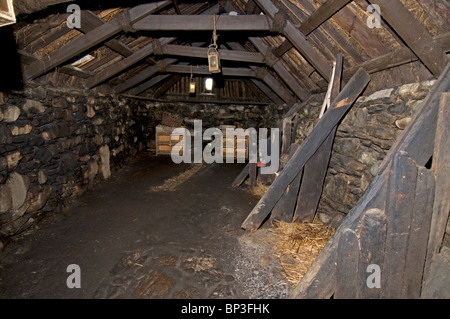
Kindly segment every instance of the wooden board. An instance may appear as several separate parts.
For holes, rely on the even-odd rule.
[[[319,203],[323,188],[323,185],[327,171],[329,162],[331,157],[332,149],[337,128],[335,127],[317,151],[305,165],[304,172],[304,176],[300,190],[294,215],[294,221],[311,222],[314,218]],[[334,101],[338,95],[341,88],[341,83],[343,64],[343,58],[342,54],[339,54],[336,59],[336,64],[334,76],[329,84],[330,101]]]
[[[336,282],[336,287],[334,295],[334,299],[352,299],[356,297],[357,289],[357,276],[354,275],[358,273],[359,255],[359,242],[356,233],[351,229],[345,229],[340,237],[337,249],[336,272],[337,279]]]
[[[380,267],[380,276],[384,272],[381,268],[384,263],[384,250],[386,238],[386,217],[384,211],[375,208],[365,211],[361,218],[361,226],[359,238],[360,244],[359,267],[357,275],[357,287],[358,293],[357,297],[363,299],[375,299],[380,297],[382,286],[378,287],[369,287],[367,283],[368,277],[373,273],[368,273],[367,270],[370,265],[376,265]]]
[[[412,215],[412,219],[408,243],[408,248],[405,262],[405,271],[403,279],[402,295],[409,299],[416,299],[420,297],[422,281],[427,249],[428,239],[430,232],[431,219],[433,210],[433,205],[435,193],[435,180],[432,171],[423,167],[419,167],[418,176],[415,193],[415,203]]]
[[[330,111],[326,112],[324,116],[303,143],[300,149],[282,171],[280,175],[274,182],[251,212],[241,227],[248,230],[256,230],[268,215],[287,187],[297,175],[309,159],[317,150],[333,129],[340,121],[344,116],[370,81],[369,75],[361,68],[349,82],[338,96],[332,106]]]
[[[449,139],[450,133],[450,93],[441,94],[440,104],[437,121],[436,129],[435,146],[433,155],[432,170],[435,175],[436,181],[436,192],[435,196],[429,241],[426,260],[426,275],[428,272],[431,264],[438,253],[442,243],[448,218],[449,218],[450,204],[450,143]]]
[[[381,298],[398,298],[405,297],[402,291],[402,287],[405,270],[405,262],[407,254],[409,232],[412,219],[412,213],[414,208],[415,196],[415,190],[418,171],[416,163],[404,152],[400,152],[394,157],[389,176],[389,181],[387,187],[386,217],[387,223],[387,229],[385,255],[381,285],[382,285]]]

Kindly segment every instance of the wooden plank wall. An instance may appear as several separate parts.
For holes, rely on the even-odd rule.
[[[427,279],[429,270],[440,250],[450,209],[449,192],[450,186],[448,129],[450,125],[449,109],[450,69],[449,63],[411,122],[385,159],[378,174],[361,199],[343,221],[314,262],[293,293],[293,298],[390,298],[417,298],[421,296],[422,288]],[[378,270],[380,279],[379,286],[372,286],[367,283]],[[425,167],[431,157],[433,161],[432,170]]]

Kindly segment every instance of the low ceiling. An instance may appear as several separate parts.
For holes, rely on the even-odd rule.
[[[165,100],[192,101],[202,100],[259,103],[293,103],[306,100],[310,94],[326,91],[335,58],[339,53],[344,56],[344,81],[348,80],[361,66],[373,76],[368,91],[437,77],[448,62],[447,54],[450,49],[450,6],[447,0],[366,0],[344,1],[308,0],[158,1],[76,1],[81,10],[80,28],[69,28],[67,7],[71,1],[57,0],[32,1],[15,0],[14,4],[18,22],[9,27],[13,32],[16,45],[15,51],[20,57],[23,81],[59,87],[83,87],[103,92]],[[222,72],[214,75],[217,87],[214,96],[199,95],[189,96],[188,87],[191,72],[201,89],[201,79],[209,74],[207,63],[207,49],[212,40],[214,16],[216,23]],[[366,9],[372,3],[381,7],[381,24],[379,28],[369,28],[367,21],[373,17]]]

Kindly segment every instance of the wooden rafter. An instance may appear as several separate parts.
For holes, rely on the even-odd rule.
[[[380,6],[381,12],[381,16],[395,31],[408,46],[426,66],[430,70],[433,75],[438,76],[445,68],[449,60],[442,49],[431,36],[426,29],[402,3],[398,0],[369,0],[369,2]]]
[[[306,39],[302,32],[297,29],[289,20],[285,20],[285,22],[282,28],[283,33],[291,42],[303,56],[316,70],[322,77],[328,81],[330,80],[331,66],[327,62],[309,43]],[[279,12],[279,9],[273,4],[271,0],[256,0],[256,2],[265,13],[268,16],[273,20]]]
[[[177,56],[183,56],[199,58],[203,58],[207,59],[208,55],[208,48],[196,47],[191,46],[171,45],[162,45],[162,54],[172,55]],[[243,62],[254,63],[259,64],[264,63],[264,58],[263,54],[244,51],[224,50],[219,49],[218,52],[221,60],[225,60]]]
[[[249,40],[265,57],[269,57],[269,60],[271,60],[270,64],[277,73],[287,85],[294,93],[298,97],[303,101],[307,99],[311,93],[301,86],[293,76],[291,72],[283,65],[279,59],[274,56],[269,56],[273,54],[272,53],[267,45],[263,42],[261,38],[254,37],[250,37]]]
[[[119,19],[115,17],[107,23],[104,24],[98,27],[84,35],[74,40],[68,44],[26,67],[24,73],[26,79],[30,79],[35,78],[45,73],[92,48],[96,45],[105,41],[122,31],[123,27]],[[160,2],[145,4],[132,8],[128,10],[130,22],[132,23],[141,19],[157,11],[171,3],[170,1],[162,1]]]
[[[267,72],[264,72],[260,71],[259,79],[260,78],[264,82],[277,93],[277,95],[281,97],[285,102],[289,104],[293,103],[295,99],[292,96],[272,75]],[[240,44],[236,42],[227,42],[227,46],[228,44],[233,50],[238,51],[245,51],[244,47]],[[260,51],[264,49],[261,46]],[[280,70],[279,68],[276,69]],[[264,69],[259,69],[262,70]]]
[[[90,79],[87,84],[90,89],[120,73],[137,63],[145,59],[149,56],[154,53],[155,47],[153,42],[151,43],[136,51],[136,52],[122,60],[110,66]],[[171,42],[177,38],[160,38],[162,39],[156,40],[163,44]]]
[[[337,12],[343,7],[347,5],[351,0],[328,0],[324,4],[317,9],[307,20],[303,22],[299,29],[305,36],[309,34],[332,16]]]

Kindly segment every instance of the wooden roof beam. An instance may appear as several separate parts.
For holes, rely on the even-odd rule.
[[[35,78],[49,71],[75,57],[85,52],[95,46],[107,40],[118,33],[122,31],[124,27],[117,15],[115,18],[80,37],[72,41],[68,44],[26,67],[24,73],[26,79],[30,79]],[[157,11],[171,3],[171,1],[161,1],[159,2],[145,4],[134,7],[128,10],[128,15],[131,24]]]
[[[125,58],[110,66],[94,76],[87,82],[87,86],[90,88],[94,87],[102,83],[129,68],[135,64],[142,61],[155,52],[155,41],[157,41],[161,44],[166,44],[174,41],[177,38],[162,38],[158,40],[156,39],[151,43],[143,47],[131,55]]]
[[[214,27],[213,16],[190,15],[151,15],[133,24],[133,28],[137,30],[150,31],[212,31]],[[216,31],[266,31],[268,32],[272,30],[272,23],[267,17],[259,15],[240,15],[234,16],[224,15],[216,16]]]
[[[307,20],[303,22],[299,29],[302,33],[306,36],[316,29],[323,23],[331,17],[337,12],[349,3],[352,0],[327,0],[324,4],[317,9]]]
[[[167,44],[162,46],[162,54],[172,55],[177,56],[183,56],[199,58],[203,58],[207,59],[208,55],[208,48],[188,46],[174,45]],[[219,49],[219,56],[221,60],[237,61],[241,62],[258,63],[256,64],[264,63],[264,56],[260,53],[256,53],[244,51],[225,50]]]
[[[162,72],[167,66],[177,62],[177,59],[163,59],[165,60],[158,61],[157,64],[148,67],[142,70],[141,72],[122,83],[114,87],[113,90],[116,93],[122,93],[140,84],[151,77],[159,72]]]
[[[381,12],[381,16],[395,31],[400,37],[430,71],[433,75],[438,76],[445,68],[449,60],[442,49],[431,36],[426,29],[402,3],[398,0],[368,0],[369,2],[380,6]]]
[[[271,0],[257,0],[255,1],[258,5],[265,13],[268,16],[273,20],[281,20],[284,24],[280,26],[283,34],[287,37],[302,55],[315,69],[323,78],[329,81],[331,77],[332,69],[326,60],[321,56],[318,53],[308,42],[302,32],[295,27],[286,17],[279,17],[283,14],[279,10],[273,3]]]
[[[280,59],[275,57],[272,53],[267,45],[263,41],[261,38],[253,37],[248,38],[252,44],[266,57],[266,64],[274,69],[280,77],[294,93],[295,95],[303,101],[307,99],[311,93],[301,86],[293,76],[289,70],[281,63]]]
[[[130,90],[129,94],[132,95],[139,95],[162,81],[166,80],[167,78],[171,77],[171,74],[159,74],[146,81],[145,81],[137,86]]]

